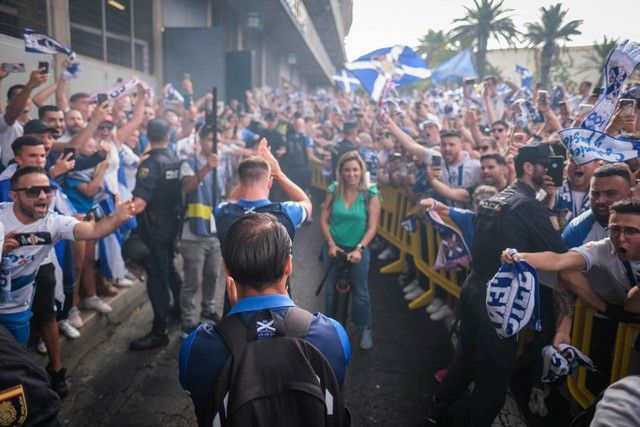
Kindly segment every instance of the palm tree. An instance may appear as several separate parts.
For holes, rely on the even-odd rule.
[[[561,2],[546,8],[541,6],[541,22],[535,23],[525,23],[526,30],[525,37],[532,46],[542,46],[542,50],[540,56],[540,74],[542,85],[546,88],[548,84],[549,73],[554,56],[557,54],[559,46],[558,41],[571,41],[572,36],[582,34],[578,27],[582,24],[583,20],[575,20],[565,23],[563,22],[568,11],[561,9]]]
[[[453,23],[458,25],[451,30],[449,35],[452,40],[459,42],[464,48],[472,44],[475,48],[475,60],[479,75],[484,76],[486,65],[486,58],[488,39],[492,37],[499,42],[502,40],[506,41],[508,45],[514,46],[520,33],[516,29],[511,17],[507,14],[513,10],[503,7],[504,0],[474,0],[474,8],[465,7],[466,12],[463,18],[454,19]]]
[[[423,35],[418,41],[416,52],[423,57],[424,57],[429,67],[432,68],[438,65],[446,60],[454,54],[458,47],[442,30],[436,31],[430,29],[427,34]]]
[[[593,71],[593,69],[597,69],[599,72],[599,79],[597,83],[594,87],[601,87],[603,80],[602,68],[609,54],[615,47],[618,41],[618,39],[609,38],[605,35],[600,43],[594,41],[593,50],[590,54],[584,56],[584,59],[589,62],[580,67],[580,71],[586,73]]]

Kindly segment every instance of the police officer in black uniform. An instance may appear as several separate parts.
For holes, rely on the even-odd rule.
[[[345,122],[343,126],[343,133],[344,135],[342,140],[338,142],[332,150],[332,179],[335,179],[335,174],[338,161],[343,154],[350,151],[358,150],[358,147],[356,143],[356,139],[358,135],[358,124],[355,122]]]
[[[568,251],[560,235],[557,221],[550,210],[535,198],[536,194],[549,179],[546,165],[553,152],[549,144],[536,143],[521,147],[515,159],[516,181],[496,196],[481,202],[476,218],[476,232],[472,257],[472,270],[462,288],[459,305],[460,317],[460,341],[453,363],[440,387],[433,397],[427,423],[433,425],[446,425],[447,409],[467,388],[473,380],[475,384],[464,421],[464,426],[490,426],[504,404],[508,384],[515,367],[518,337],[500,338],[489,320],[485,305],[486,284],[499,269],[501,251],[505,248],[514,248],[524,252],[550,251],[560,253]]]
[[[148,158],[140,164],[133,193],[140,235],[150,252],[143,265],[147,275],[147,292],[151,302],[154,316],[152,329],[150,333],[131,342],[130,349],[135,351],[144,350],[167,345],[169,341],[167,333],[167,326],[171,308],[170,305],[171,293],[176,307],[179,301],[181,282],[174,265],[174,241],[179,228],[179,211],[182,205],[179,179],[180,161],[174,154],[168,151],[170,125],[165,119],[154,119],[147,124],[147,135],[151,148]]]

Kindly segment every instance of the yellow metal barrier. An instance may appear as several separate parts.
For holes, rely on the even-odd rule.
[[[460,291],[456,273],[437,271],[433,268],[439,243],[438,233],[429,222],[421,219],[417,221],[417,230],[413,233],[406,232],[401,225],[402,219],[408,214],[412,207],[405,190],[382,186],[380,192],[382,197],[381,212],[378,229],[378,234],[399,250],[400,254],[397,260],[381,268],[380,273],[398,273],[407,269],[406,256],[412,255],[416,269],[429,279],[430,286],[428,290],[408,304],[409,309],[416,309],[424,306],[432,300],[436,287],[440,287],[454,297],[459,297]],[[612,361],[610,381],[614,382],[628,374],[633,342],[637,333],[640,333],[640,325],[624,324],[620,323],[618,327]],[[576,304],[572,329],[572,344],[585,354],[589,355],[592,336],[593,312],[579,299]],[[586,386],[587,371],[580,367],[576,378],[569,377],[567,383],[571,396],[584,408],[594,400],[594,395]],[[317,188],[326,189],[329,180],[322,175],[320,168],[312,166],[312,185]],[[451,220],[443,216],[444,221],[451,224]],[[466,275],[466,270],[459,273]]]

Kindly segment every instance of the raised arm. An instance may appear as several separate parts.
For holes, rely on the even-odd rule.
[[[393,120],[387,117],[386,120],[385,125],[390,132],[396,137],[401,144],[404,149],[411,154],[421,159],[430,159],[432,150],[419,144],[412,138],[407,134],[401,130]]]
[[[13,97],[7,106],[4,118],[5,122],[8,126],[12,126],[25,108],[33,90],[45,82],[48,78],[50,74],[42,74],[39,69],[31,72],[29,80],[21,92]]]
[[[137,97],[136,102],[132,111],[132,115],[130,120],[116,131],[116,140],[120,143],[124,143],[141,124],[144,116],[145,100],[145,91],[144,87],[141,83],[137,83]]]
[[[47,104],[47,99],[56,91],[58,83],[54,81],[53,83],[45,87],[32,97],[32,100],[35,106],[39,108]]]
[[[136,212],[134,203],[131,200],[120,204],[119,195],[115,196],[116,209],[114,213],[107,217],[97,222],[88,222],[84,221],[76,224],[73,231],[75,240],[96,240],[106,236],[112,233],[132,217]]]
[[[543,252],[531,253],[518,252],[514,255],[510,254],[510,249],[505,249],[502,253],[501,262],[506,263],[512,263],[516,261],[525,261],[535,268],[540,270],[553,272],[566,271],[576,271],[584,269],[587,264],[585,258],[577,252],[570,251],[562,254],[547,251]]]
[[[63,151],[65,147],[73,147],[78,151],[80,151],[88,141],[92,138],[101,122],[105,120],[109,112],[108,101],[93,109],[89,123],[77,134],[67,144],[63,143],[55,142],[52,147],[52,151]]]

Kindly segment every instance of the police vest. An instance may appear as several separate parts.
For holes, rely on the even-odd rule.
[[[247,207],[232,203],[226,203],[221,205],[219,210],[215,217],[217,233],[221,245],[223,244],[227,231],[235,221],[244,215],[255,213],[268,213],[274,215],[282,225],[284,225],[292,241],[295,235],[295,226],[289,216],[285,211],[281,203],[272,203],[258,207]]]
[[[152,198],[149,202],[145,211],[150,215],[163,216],[174,216],[177,218],[182,205],[181,200],[181,186],[179,177],[180,167],[180,163],[179,159],[165,149],[151,150],[150,161],[154,161],[158,166],[157,186]]]
[[[206,237],[211,237],[215,234],[212,231],[212,217],[214,204],[213,201],[213,175],[210,170],[196,188],[196,189],[186,195],[186,207],[185,216],[191,232],[196,235]],[[191,156],[186,161],[191,167],[193,171],[197,173],[201,166],[196,156]]]

